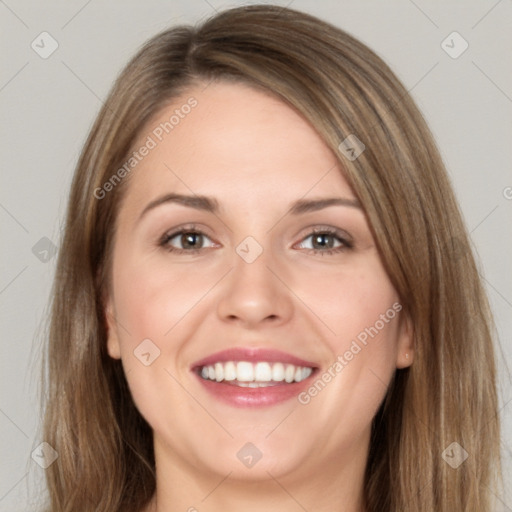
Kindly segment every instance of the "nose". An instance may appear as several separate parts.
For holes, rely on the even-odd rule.
[[[289,321],[293,314],[292,293],[285,283],[286,279],[281,273],[270,253],[264,250],[262,254],[255,260],[249,263],[237,254],[234,258],[234,267],[223,282],[217,309],[218,316],[223,321],[254,329],[261,325],[279,326]]]

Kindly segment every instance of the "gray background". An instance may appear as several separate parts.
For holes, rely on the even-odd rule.
[[[34,510],[37,497],[41,495],[44,470],[33,461],[30,454],[42,441],[38,432],[41,334],[55,263],[47,238],[57,246],[73,170],[88,130],[118,72],[143,41],[172,24],[197,22],[223,8],[245,3],[214,0],[138,1],[110,2],[77,0],[36,2],[25,0],[0,0],[0,16],[3,59],[0,74],[2,186],[0,196],[0,217],[2,236],[0,291],[2,318],[0,421],[0,510],[12,512]],[[499,341],[500,385],[500,405],[504,436],[506,492],[501,495],[500,511],[512,511],[512,389],[504,361],[512,361],[512,275],[510,264],[512,249],[512,174],[509,169],[512,159],[512,36],[512,1],[504,0],[446,2],[398,0],[388,2],[288,0],[276,3],[309,12],[344,28],[370,46],[390,65],[417,101],[433,131],[450,174],[473,241],[496,320]],[[441,44],[455,30],[470,44],[458,58],[451,58]],[[33,40],[43,52],[40,34],[46,30],[58,44],[57,50],[45,60],[31,48]],[[446,43],[460,50],[461,40]],[[50,48],[50,39],[45,39],[44,52]]]

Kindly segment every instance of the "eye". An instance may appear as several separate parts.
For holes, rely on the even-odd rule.
[[[164,234],[160,240],[159,245],[172,252],[179,253],[194,253],[208,247],[204,247],[205,240],[210,240],[206,234],[192,226],[193,227],[184,227],[170,233]],[[210,247],[214,247],[215,245],[212,241]]]
[[[353,244],[344,233],[332,228],[316,228],[313,232],[303,239],[303,241],[299,244],[299,248],[304,248],[309,250],[316,254],[327,255],[341,252],[353,248]],[[310,242],[305,242],[306,240],[310,240]]]

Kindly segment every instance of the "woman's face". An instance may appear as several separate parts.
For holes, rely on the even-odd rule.
[[[310,125],[286,104],[244,85],[218,82],[194,87],[159,113],[139,136],[125,198],[118,214],[112,265],[112,289],[106,305],[109,328],[108,348],[110,356],[121,359],[135,404],[154,431],[156,460],[172,461],[173,467],[248,479],[311,476],[312,470],[324,474],[345,465],[360,473],[364,470],[372,421],[395,369],[412,363],[411,333],[395,291],[383,267],[365,215],[333,155]]]

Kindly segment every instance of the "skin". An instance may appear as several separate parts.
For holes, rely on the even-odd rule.
[[[192,95],[199,104],[138,164],[132,175],[117,219],[112,268],[112,285],[106,305],[109,355],[122,361],[135,404],[153,429],[157,474],[157,492],[147,511],[296,511],[302,509],[320,511],[361,511],[364,468],[368,453],[371,424],[396,369],[410,365],[413,359],[412,328],[403,311],[385,325],[306,406],[293,399],[274,406],[255,409],[239,409],[212,398],[189,368],[195,361],[232,346],[274,348],[317,363],[320,375],[348,350],[358,334],[374,324],[399,298],[385,271],[362,208],[337,205],[298,215],[287,213],[292,201],[335,196],[355,200],[335,157],[311,126],[284,102],[244,85],[219,82],[195,86],[156,115],[140,135],[138,148],[158,123],[163,122]],[[158,244],[163,234],[192,223],[207,235],[194,246],[202,249],[195,253],[173,253]],[[149,203],[170,192],[214,196],[221,207],[217,214],[167,202],[139,216]],[[329,249],[313,242],[312,227],[338,228],[354,245],[337,253],[323,254]],[[248,235],[254,238],[264,251],[253,263],[247,263],[235,250]],[[150,338],[161,354],[147,367],[133,353],[142,340]],[[235,455],[249,441],[264,455],[250,470]],[[171,245],[184,249],[182,237],[176,236]],[[345,246],[335,236],[327,237],[327,242]]]

